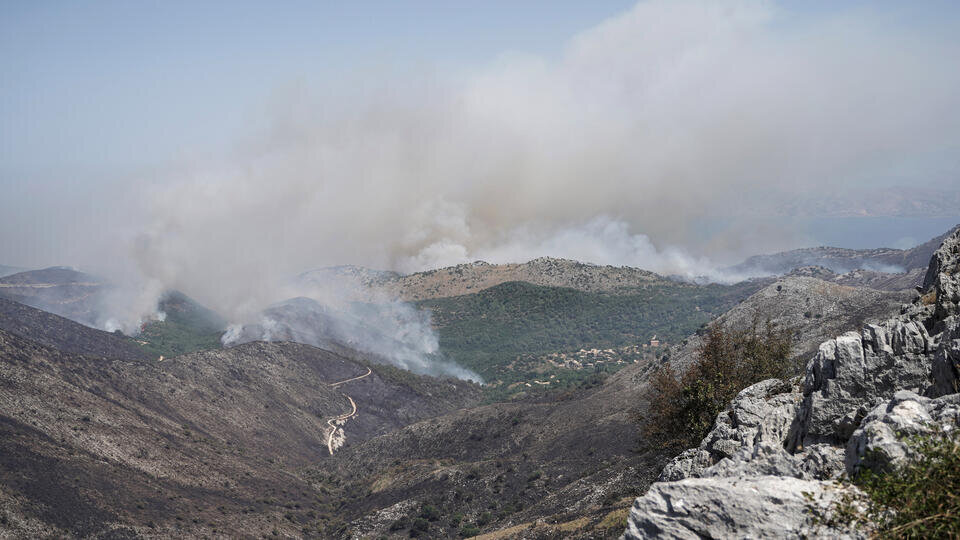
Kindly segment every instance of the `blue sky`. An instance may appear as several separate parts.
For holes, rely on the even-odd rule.
[[[1,2],[0,15],[0,264],[41,265],[123,259],[131,244],[158,230],[235,231],[233,189],[265,204],[247,209],[252,215],[279,207],[286,200],[314,200],[321,192],[370,223],[363,240],[396,235],[362,253],[336,239],[355,234],[301,216],[298,226],[332,232],[291,264],[359,263],[408,269],[494,253],[519,258],[517,249],[493,244],[522,230],[524,248],[555,244],[551,236],[601,217],[621,224],[632,247],[646,234],[658,245],[620,262],[638,265],[668,242],[700,255],[720,248],[684,234],[679,218],[722,209],[708,184],[783,189],[809,184],[820,190],[834,180],[851,192],[891,170],[905,183],[931,180],[956,188],[960,123],[954,104],[960,12],[957,2],[792,1],[768,2],[734,1],[746,19],[730,22],[714,2],[686,22],[676,6],[699,3],[652,1],[648,10],[627,1],[473,2],[410,1],[344,2]],[[228,200],[216,223],[170,213],[163,203],[176,191],[206,208]],[[714,242],[741,252],[816,241],[788,233],[757,244],[756,239]],[[372,127],[349,122],[353,111],[376,110],[392,100],[424,115],[404,120],[398,111],[365,119]],[[423,205],[392,216],[393,182],[407,185]],[[347,185],[359,177],[376,197],[370,217]],[[250,147],[277,149],[270,161],[233,159]],[[284,110],[293,115],[293,144],[274,133]],[[175,246],[164,259],[190,259],[210,246]],[[332,112],[331,128],[311,126],[318,104]],[[328,164],[340,155],[354,157],[358,171]],[[417,166],[384,179],[409,154]],[[450,179],[449,162],[464,163],[464,179]],[[303,215],[329,213],[338,209],[304,204]],[[393,145],[392,132],[426,147]],[[280,182],[287,188],[258,193],[257,184]],[[395,153],[363,163],[367,156],[386,147]],[[521,195],[504,202],[497,199],[505,187]],[[263,236],[265,244],[285,235],[283,229]],[[671,216],[658,215],[666,201],[675,206]],[[750,151],[774,138],[762,156]],[[652,137],[641,125],[655,126],[663,136]],[[156,185],[175,185],[174,190],[155,192]],[[441,105],[430,108],[434,90]],[[194,181],[195,176],[229,180]]]
[[[0,88],[0,183],[24,176],[32,181],[52,180],[62,174],[125,175],[190,153],[224,149],[241,133],[263,121],[263,109],[277,94],[299,84],[316,88],[385,83],[392,76],[451,74],[493,61],[499,55],[513,51],[556,57],[569,37],[631,7],[631,1],[456,2],[418,1],[306,2],[239,2],[126,1],[104,2],[0,2],[0,62],[4,72]],[[865,7],[893,18],[923,22],[957,17],[958,7],[952,2],[883,2],[814,0],[779,4],[798,19]]]
[[[0,59],[5,75],[0,83],[3,177],[23,174],[38,180],[71,167],[106,174],[158,163],[196,149],[219,149],[263,118],[258,115],[275,94],[295,85],[328,86],[379,84],[390,74],[449,72],[487,62],[502,52],[516,50],[552,56],[571,35],[629,7],[630,2],[426,2],[119,2],[5,2],[0,5]]]

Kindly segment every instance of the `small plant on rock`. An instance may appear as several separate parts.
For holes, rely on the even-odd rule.
[[[912,461],[889,472],[862,470],[851,481],[867,495],[866,509],[857,516],[859,520],[874,525],[879,538],[960,538],[960,431],[956,429],[949,432],[939,431],[926,435],[915,435],[904,439],[916,456]]]

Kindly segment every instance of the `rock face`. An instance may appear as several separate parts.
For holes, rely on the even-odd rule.
[[[825,341],[807,365],[804,378],[790,383],[774,380],[763,381],[743,390],[717,419],[713,428],[698,448],[685,451],[665,467],[657,483],[633,505],[624,538],[777,537],[795,538],[812,536],[861,537],[868,532],[824,527],[814,516],[828,514],[838,492],[830,480],[865,467],[885,471],[911,459],[910,450],[901,440],[903,435],[927,433],[937,428],[948,430],[960,426],[960,309],[960,231],[952,232],[932,258],[919,299],[902,307],[899,316]]]
[[[846,469],[851,475],[865,467],[875,470],[889,470],[902,464],[913,457],[909,448],[902,440],[903,435],[928,434],[935,429],[948,430],[960,424],[960,394],[952,394],[931,400],[909,391],[900,391],[889,401],[877,406],[864,419],[861,425],[853,434],[846,446]]]
[[[638,499],[631,510],[625,538],[660,538],[683,539],[720,538],[756,538],[813,537],[827,535],[853,537],[818,526],[809,519],[808,508],[812,503],[827,508],[843,491],[830,483],[772,476],[755,476],[745,478],[687,479],[675,482],[654,484],[647,495]]]

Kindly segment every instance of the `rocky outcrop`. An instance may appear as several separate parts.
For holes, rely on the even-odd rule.
[[[952,394],[936,399],[925,398],[909,391],[900,391],[889,401],[877,406],[866,417],[847,443],[846,452],[846,469],[849,474],[854,474],[865,467],[875,471],[890,470],[913,458],[911,448],[903,441],[906,436],[929,434],[936,430],[949,431],[960,425],[960,394]]]
[[[665,467],[657,483],[633,505],[624,538],[777,537],[801,538],[810,536],[859,537],[867,532],[821,525],[837,495],[831,479],[867,468],[887,471],[913,458],[903,439],[907,436],[960,427],[960,309],[960,231],[953,231],[933,257],[920,296],[895,317],[825,341],[807,365],[805,376],[789,383],[775,380],[762,381],[740,392],[697,448],[685,451]]]
[[[824,536],[858,538],[856,531],[840,531],[820,525],[810,517],[813,509],[822,516],[829,513],[832,505],[843,493],[845,489],[828,482],[805,480],[775,476],[754,476],[737,478],[687,479],[681,481],[654,484],[646,496],[637,499],[631,511],[625,538],[691,539],[716,538],[806,538]]]
[[[848,439],[869,410],[901,389],[909,389],[920,393],[928,384],[932,364],[931,349],[936,341],[927,332],[922,322],[905,319],[896,319],[879,325],[868,325],[860,332],[849,332],[822,344],[818,353],[808,364],[803,387],[804,399],[790,443],[795,450],[816,443],[840,444]]]
[[[947,328],[941,336],[940,344],[933,358],[932,387],[930,391],[934,395],[945,395],[960,392],[960,324],[954,323]]]

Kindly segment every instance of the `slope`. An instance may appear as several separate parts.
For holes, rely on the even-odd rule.
[[[730,273],[742,275],[776,275],[785,274],[794,269],[807,266],[822,266],[834,272],[842,274],[858,269],[880,271],[888,273],[902,273],[919,268],[926,269],[931,257],[945,239],[960,227],[959,224],[945,233],[910,249],[881,248],[860,250],[830,247],[821,247],[805,248],[772,254],[754,256],[737,265],[727,269]]]
[[[45,269],[25,271],[0,278],[0,297],[5,298],[65,317],[89,326],[96,326],[99,318],[98,307],[98,294],[103,291],[104,281],[96,277],[67,267],[51,267]]]
[[[727,327],[743,329],[756,322],[762,324],[768,321],[782,328],[790,329],[794,336],[793,356],[797,359],[806,359],[816,352],[818,345],[829,337],[850,329],[859,327],[867,322],[881,320],[888,317],[916,296],[916,292],[900,291],[881,291],[873,289],[844,286],[810,277],[786,276],[759,291],[716,319],[716,323]],[[693,335],[670,351],[670,360],[678,370],[683,369],[693,358],[701,341],[699,335]]]
[[[564,259],[542,257],[525,263],[493,264],[480,261],[405,275],[389,272],[379,272],[352,266],[342,266],[308,271],[297,277],[300,283],[322,287],[334,284],[341,286],[359,286],[373,291],[373,298],[396,298],[406,301],[413,301],[469,294],[508,282],[521,281],[542,286],[571,288],[582,291],[614,293],[657,284],[670,283],[669,279],[642,269],[627,267],[602,266]]]
[[[32,339],[39,343],[70,353],[97,356],[106,358],[147,359],[151,356],[144,352],[133,342],[124,336],[97,330],[62,317],[16,302],[0,298],[0,329],[21,337]]]
[[[297,476],[297,468],[329,457],[326,443],[329,433],[328,420],[352,409],[343,391],[328,384],[364,374],[366,364],[306,345],[253,343],[231,349],[189,354],[161,362],[98,358],[69,354],[0,330],[0,509],[5,529],[15,536],[240,536],[276,534],[299,535],[320,526],[337,503],[328,493]],[[357,403],[357,417],[344,426],[347,445],[426,417],[434,416],[474,402],[479,392],[468,383],[419,377],[371,365],[372,375],[350,383],[349,395]]]
[[[714,284],[705,286],[674,282],[661,282],[634,289],[629,293],[587,292],[569,288],[539,286],[523,282],[509,282],[470,295],[421,301],[417,306],[431,310],[433,323],[439,333],[441,352],[459,363],[480,373],[486,380],[525,381],[545,374],[542,369],[528,372],[514,364],[519,356],[592,348],[618,347],[645,343],[654,335],[667,342],[677,342],[717,315],[725,311],[756,290],[762,282],[746,282],[732,286]],[[564,370],[549,372],[559,376]]]
[[[599,387],[533,401],[494,404],[429,419],[360,443],[331,460],[310,468],[310,474],[340,488],[340,493],[363,493],[364,497],[344,503],[341,523],[333,523],[329,532],[343,535],[400,537],[411,533],[437,537],[453,537],[465,533],[503,531],[504,538],[618,537],[629,503],[623,500],[644,491],[669,457],[654,449],[639,450],[637,416],[643,413],[648,377],[655,363],[630,364],[606,379]],[[906,295],[840,286],[815,279],[790,277],[764,288],[720,317],[729,324],[749,324],[756,316],[769,317],[779,324],[796,329],[798,350],[804,351],[825,332],[855,328],[865,320],[885,317],[896,312]],[[433,518],[434,512],[459,519]],[[684,355],[674,352],[673,362],[680,362]],[[679,350],[691,350],[692,338]]]

